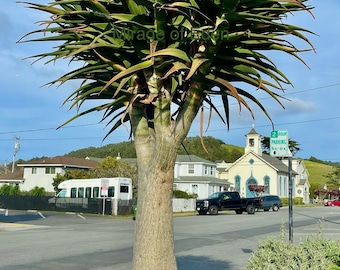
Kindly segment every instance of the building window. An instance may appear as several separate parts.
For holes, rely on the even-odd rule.
[[[212,167],[210,167],[210,175],[213,175],[214,171],[214,168]]]
[[[252,147],[254,146],[254,140],[255,139],[251,138],[249,140],[249,146]]]
[[[197,184],[193,184],[192,187],[192,193],[197,194],[198,194],[198,185]]]
[[[239,175],[235,176],[235,190],[239,192],[240,194],[241,189],[240,188],[241,184],[240,186],[240,180],[241,180]]]
[[[264,186],[268,188],[263,192],[269,194],[270,194],[270,178],[269,176],[265,176],[264,179]]]
[[[55,174],[56,169],[55,171],[55,169],[57,168],[53,167],[46,167],[45,170],[45,174]]]
[[[37,168],[36,167],[32,167],[32,169],[31,173],[33,174],[37,174]]]
[[[194,174],[195,170],[194,172],[194,164],[188,164],[188,174]]]
[[[284,185],[283,183],[284,187],[284,196],[287,197],[287,179],[288,178],[284,177]]]
[[[204,174],[207,175],[208,173],[208,166],[204,166]]]

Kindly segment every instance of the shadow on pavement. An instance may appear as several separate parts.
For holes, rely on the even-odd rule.
[[[180,256],[182,257],[177,257],[177,264],[178,270],[186,270],[190,269],[201,270],[226,270],[231,269],[229,270],[234,270],[234,269],[230,263],[225,261],[211,260],[210,258],[201,256]]]

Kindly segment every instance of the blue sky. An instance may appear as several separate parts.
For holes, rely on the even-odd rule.
[[[103,142],[103,138],[109,130],[104,124],[99,124],[102,115],[98,113],[76,120],[64,128],[56,130],[56,128],[75,114],[75,110],[69,111],[68,105],[61,106],[64,100],[77,85],[68,84],[60,88],[41,86],[63,74],[68,68],[63,62],[45,66],[42,62],[31,65],[31,61],[22,59],[36,53],[49,51],[51,45],[39,43],[17,44],[18,39],[28,32],[37,29],[36,21],[47,19],[47,14],[28,9],[12,0],[3,0],[0,15],[0,58],[2,63],[0,67],[0,165],[12,161],[15,142],[15,137],[19,138],[20,148],[15,158],[27,160],[35,157],[64,155],[72,151],[91,146],[97,147],[129,140],[129,132],[123,127]],[[314,19],[307,13],[300,13],[288,18],[288,22],[309,29],[319,35],[307,35],[315,46],[316,52],[306,52],[300,55],[309,66],[310,70],[299,61],[280,53],[271,54],[277,65],[290,79],[295,87],[288,86],[283,95],[291,101],[284,101],[285,109],[283,109],[260,92],[256,93],[249,86],[248,90],[258,96],[267,108],[274,122],[276,130],[287,130],[290,138],[298,142],[302,150],[296,156],[307,159],[312,156],[329,161],[340,161],[340,112],[339,108],[340,94],[340,60],[339,43],[340,15],[340,0],[307,1],[316,8],[313,11]],[[208,131],[203,134],[220,139],[226,143],[241,146],[245,146],[245,136],[254,125],[257,132],[264,136],[270,136],[271,122],[255,107],[255,121],[251,118],[246,110],[239,112],[236,103],[231,104],[231,123],[229,132],[215,115]],[[189,136],[199,136],[199,120],[193,123]],[[47,3],[49,0],[31,0],[34,2]],[[300,48],[308,48],[302,42]]]

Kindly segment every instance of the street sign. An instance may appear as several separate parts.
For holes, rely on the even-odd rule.
[[[101,179],[101,196],[103,197],[107,197],[108,195],[108,190],[109,180],[107,179]]]
[[[289,151],[288,142],[289,142],[288,135],[288,131],[272,130],[270,136],[270,155],[274,157],[286,157],[289,155]]]

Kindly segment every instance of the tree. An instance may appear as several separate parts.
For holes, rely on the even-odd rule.
[[[291,139],[290,138],[288,144],[289,149],[293,156],[302,149],[299,147],[299,143]],[[262,146],[267,153],[271,152],[270,151],[270,138],[265,136],[263,136],[261,142]]]
[[[94,175],[99,178],[106,177],[124,177],[131,178],[134,190],[134,197],[137,197],[137,190],[138,186],[137,179],[137,170],[136,166],[134,166],[125,161],[120,160],[112,157],[107,157],[100,161],[98,165],[93,171]]]
[[[330,188],[340,188],[340,167],[333,167],[331,171],[324,177],[328,178],[327,184],[328,184]]]
[[[57,173],[55,177],[52,180],[52,186],[53,186],[55,191],[57,192],[61,191],[58,189],[58,185],[62,182],[66,180],[73,179],[81,179],[94,178],[95,176],[95,174],[91,171],[79,169],[75,170],[66,170],[64,174],[64,175]]]
[[[135,233],[133,268],[140,270],[164,269],[172,270],[177,268],[174,253],[172,198],[175,162],[178,149],[188,133],[195,118],[199,113],[201,136],[203,131],[204,113],[208,109],[208,121],[214,112],[229,128],[229,100],[236,100],[240,109],[245,108],[254,117],[250,104],[258,106],[271,121],[270,117],[262,103],[248,90],[241,88],[247,85],[265,92],[281,105],[281,95],[275,90],[283,90],[282,85],[290,84],[289,80],[264,53],[269,50],[284,52],[303,62],[298,53],[305,51],[294,46],[290,37],[303,41],[313,50],[312,45],[305,35],[312,32],[283,22],[286,16],[302,11],[310,12],[311,7],[305,6],[305,0],[248,0],[210,1],[180,0],[176,1],[130,0],[55,0],[47,4],[30,3],[28,7],[52,14],[50,18],[42,22],[41,28],[31,32],[19,41],[58,42],[51,52],[41,53],[32,57],[38,60],[45,59],[48,64],[65,58],[72,62],[83,62],[82,66],[71,71],[50,83],[55,84],[81,80],[79,87],[72,92],[66,100],[71,102],[70,109],[76,108],[79,112],[64,125],[77,118],[92,112],[104,112],[101,121],[107,121],[110,128],[106,137],[113,133],[119,126],[129,123],[136,150],[138,173],[138,206]],[[85,101],[104,99],[103,104],[82,110]],[[220,103],[212,101],[211,96],[220,96]]]
[[[34,188],[29,191],[30,196],[46,196],[46,192],[45,188],[36,186]]]

